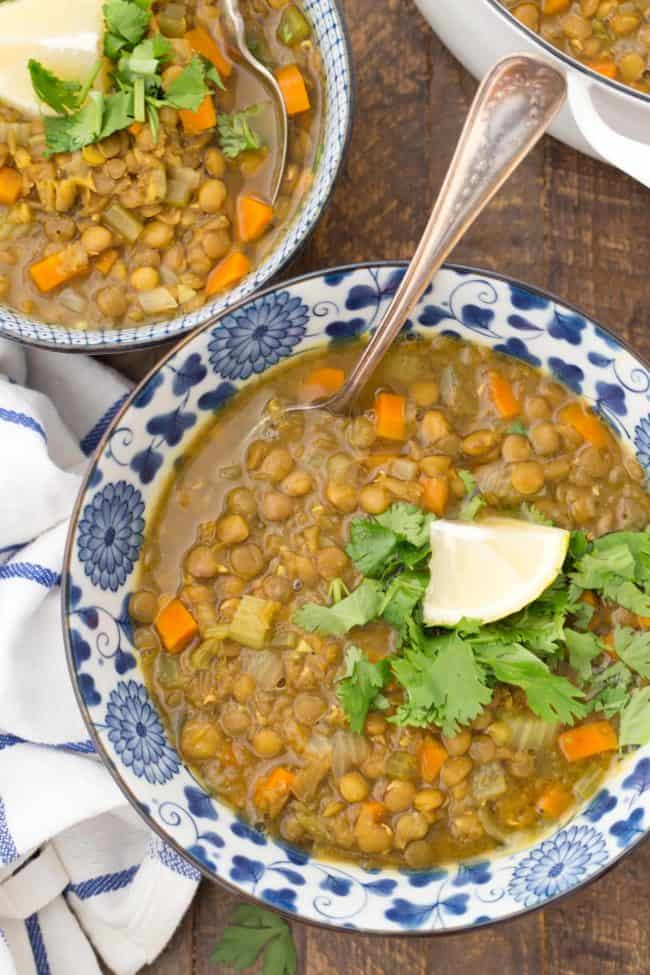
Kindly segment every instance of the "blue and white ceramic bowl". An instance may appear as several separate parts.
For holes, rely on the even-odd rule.
[[[6,307],[0,306],[0,334],[24,343],[61,351],[104,352],[119,352],[158,344],[199,327],[231,306],[257,291],[285,265],[302,245],[316,224],[330,197],[345,154],[351,126],[353,102],[353,85],[350,48],[346,28],[336,0],[304,0],[303,6],[311,22],[314,35],[322,56],[324,75],[325,106],[322,151],[313,184],[301,208],[279,241],[263,262],[234,289],[193,312],[155,323],[130,328],[81,330],[48,325],[32,319]]]
[[[63,609],[70,667],[82,710],[99,750],[121,788],[148,823],[199,870],[241,892],[311,922],[383,933],[428,933],[461,929],[503,919],[542,905],[596,877],[638,843],[650,827],[650,747],[636,753],[611,776],[598,794],[567,823],[525,849],[425,872],[367,871],[355,865],[322,862],[262,835],[205,792],[178,757],[150,699],[139,670],[126,609],[148,514],[152,511],[175,462],[215,410],[247,384],[288,357],[371,330],[388,304],[404,269],[398,264],[351,267],[314,274],[265,292],[225,314],[220,323],[188,338],[161,363],[116,415],[103,438],[77,504],[68,542]],[[650,472],[650,371],[612,335],[576,311],[539,292],[484,272],[448,267],[438,274],[406,328],[407,335],[429,337],[436,332],[461,336],[540,366],[587,398],[635,452],[641,464]]]

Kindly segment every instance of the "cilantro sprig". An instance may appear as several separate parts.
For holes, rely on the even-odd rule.
[[[260,114],[264,106],[258,102],[238,111],[231,113],[220,113],[217,123],[218,137],[219,144],[224,156],[230,159],[236,158],[242,153],[250,150],[254,151],[260,149],[263,145],[260,135],[250,126],[250,120]]]
[[[519,612],[489,625],[465,619],[452,629],[424,627],[422,601],[430,579],[425,567],[430,555],[429,526],[433,517],[414,505],[399,502],[379,516],[352,519],[346,553],[364,578],[356,589],[345,595],[339,585],[330,595],[333,605],[303,604],[293,618],[297,626],[339,637],[374,620],[382,620],[393,628],[400,652],[371,663],[355,644],[346,649],[346,669],[339,682],[338,696],[352,729],[361,732],[368,710],[388,705],[383,690],[394,680],[402,693],[389,720],[399,725],[437,726],[450,735],[475,718],[489,702],[497,682],[521,688],[533,713],[543,720],[570,725],[593,712],[620,717],[620,746],[625,747],[650,742],[650,694],[642,682],[650,679],[650,632],[619,626],[614,629],[613,642],[617,660],[613,663],[602,640],[587,628],[594,609],[581,598],[585,590],[594,591],[600,598],[650,616],[650,532],[616,532],[591,542],[580,532],[573,532],[563,572],[537,599]],[[474,515],[483,502],[470,473],[461,472],[467,491],[466,518]],[[529,507],[520,511],[521,517],[537,519],[542,515]]]
[[[264,958],[263,969],[264,975],[297,975],[297,956],[290,927],[279,915],[254,905],[240,904],[235,907],[231,919],[216,944],[210,959],[212,963],[228,965],[240,971],[250,968],[262,954]]]
[[[217,72],[196,54],[164,91],[162,84],[162,71],[172,55],[172,44],[161,33],[147,37],[152,14],[147,0],[111,0],[103,6],[105,24],[104,53],[113,63],[111,75],[113,90],[107,94],[92,89],[102,63],[97,62],[84,82],[62,80],[33,58],[28,65],[34,90],[38,98],[58,114],[44,118],[47,154],[75,151],[100,140],[137,122],[148,122],[156,142],[158,137],[160,108],[167,106],[181,110],[197,111],[209,90],[207,81],[224,88]]]

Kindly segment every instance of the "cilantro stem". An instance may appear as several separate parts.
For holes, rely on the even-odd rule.
[[[78,106],[82,106],[84,103],[101,69],[102,65],[101,59],[97,59],[90,72],[79,93],[77,102]]]
[[[137,122],[144,122],[146,119],[145,92],[145,79],[140,77],[135,80],[133,88],[134,100],[134,117]]]

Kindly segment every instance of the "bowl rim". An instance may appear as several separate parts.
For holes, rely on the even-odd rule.
[[[650,94],[640,92],[621,82],[605,77],[581,62],[555,47],[539,35],[516,19],[511,12],[504,7],[499,0],[486,0],[496,13],[507,21],[524,36],[538,45],[549,55],[560,60],[566,65],[584,75],[588,78],[621,94],[626,95],[646,104],[650,103]],[[565,305],[569,306],[565,301]]]
[[[2,321],[2,306],[0,306],[0,337],[27,347],[67,354],[106,355],[117,355],[159,347],[173,342],[176,348],[178,342],[189,335],[216,324],[221,317],[272,287],[279,276],[296,257],[314,233],[331,201],[348,154],[352,136],[356,106],[356,77],[350,32],[345,11],[341,0],[327,0],[338,22],[343,45],[343,54],[349,81],[346,100],[347,115],[344,135],[336,165],[332,173],[326,195],[310,223],[304,229],[289,252],[270,275],[263,280],[261,288],[252,291],[234,303],[225,305],[220,311],[209,314],[205,321],[194,327],[190,326],[171,335],[153,336],[140,341],[136,338],[127,343],[119,344],[109,341],[92,344],[59,343],[52,339],[26,337],[6,328]],[[287,231],[298,220],[305,203],[305,198],[288,226]],[[269,253],[267,259],[271,257],[280,246],[287,235],[283,235]],[[202,307],[206,312],[220,300],[218,296]],[[152,323],[152,327],[169,324],[172,318]],[[46,322],[34,322],[38,325],[47,326],[53,330],[59,328]],[[108,332],[108,329],[93,329],[88,332]],[[9,309],[14,314],[24,318],[19,312]],[[116,335],[123,329],[114,329]]]
[[[69,628],[67,624],[67,609],[71,578],[71,562],[76,529],[97,458],[101,456],[114,429],[131,407],[136,397],[154,375],[204,331],[214,326],[219,319],[231,314],[277,290],[333,274],[384,268],[407,268],[409,261],[383,259],[375,261],[354,262],[308,272],[271,285],[244,298],[223,311],[216,319],[207,322],[186,335],[170,349],[161,358],[134,387],[113,417],[92,454],[71,511],[61,571],[60,598],[61,624],[68,672],[77,704],[100,761],[131,806],[148,828],[198,871],[201,876],[241,899],[267,910],[274,910],[287,920],[330,931],[335,931],[354,936],[426,938],[459,936],[465,933],[508,923],[557,903],[588,887],[610,872],[650,837],[650,823],[631,844],[611,859],[592,875],[568,889],[530,907],[523,906],[507,915],[456,928],[427,930],[406,928],[387,931],[361,927],[349,928],[334,922],[319,921],[269,904],[260,897],[250,894],[224,877],[211,873],[203,863],[167,833],[142,806],[121,775],[101,740],[82,695],[77,677]],[[440,268],[469,275],[475,274],[523,289],[536,296],[550,300],[585,318],[650,371],[650,364],[633,349],[630,344],[573,303],[557,297],[554,293],[503,273],[471,265],[449,262]]]

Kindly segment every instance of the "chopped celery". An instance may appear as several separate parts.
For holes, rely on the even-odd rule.
[[[509,726],[511,733],[511,739],[509,744],[518,751],[539,751],[545,748],[550,748],[555,740],[560,726],[556,723],[547,722],[537,717],[503,715],[502,720]]]
[[[196,171],[188,167],[179,167],[173,171],[167,182],[166,201],[170,206],[185,207],[189,203],[192,193],[197,187],[200,181],[200,174]]]
[[[310,25],[305,17],[298,7],[290,3],[283,11],[277,31],[277,36],[281,43],[289,47],[292,47],[307,39],[310,35],[311,31]]]
[[[182,688],[184,684],[184,676],[181,671],[178,657],[163,652],[158,655],[156,663],[156,676],[159,683],[166,689],[171,689]]]
[[[222,645],[221,639],[217,638],[209,638],[202,641],[200,645],[193,652],[191,658],[192,666],[198,670],[207,668],[214,657],[218,656],[221,651]]]
[[[274,618],[280,608],[280,603],[252,596],[246,595],[241,599],[229,628],[229,637],[242,645],[257,649],[262,649],[269,635]]]
[[[104,211],[102,217],[103,222],[112,230],[116,232],[129,243],[134,243],[137,239],[142,231],[144,225],[135,216],[118,203],[112,202]]]

